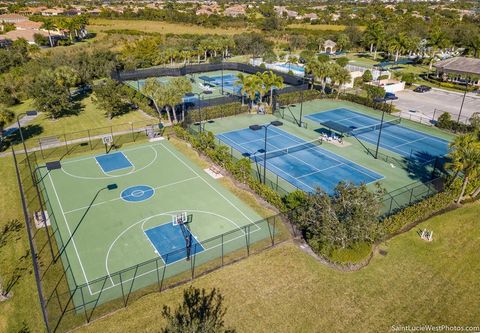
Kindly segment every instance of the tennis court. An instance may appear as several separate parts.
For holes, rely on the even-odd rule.
[[[390,120],[386,120],[383,125],[380,143],[380,147],[394,152],[406,158],[417,161],[420,163],[426,163],[433,160],[437,157],[443,156],[448,153],[448,146],[449,142],[443,139],[405,127],[400,125],[400,118]],[[307,115],[306,117],[326,127],[337,131],[343,134],[352,135],[365,142],[375,145],[377,144],[381,120],[367,115],[344,108],[340,108]]]
[[[321,141],[306,141],[271,125],[268,129],[267,152],[267,169],[287,181],[294,186],[307,192],[314,192],[318,186],[326,192],[331,194],[339,181],[349,181],[358,185],[362,183],[368,184],[380,180],[383,176],[320,147]],[[264,146],[264,130],[255,131],[248,128],[217,134],[217,138],[223,142],[263,166]]]
[[[135,146],[107,154],[80,157],[62,160],[60,169],[47,171],[46,167],[40,167],[38,177],[42,181],[41,186],[59,250],[63,250],[62,261],[65,267],[71,266],[72,275],[68,277],[71,292],[75,290],[73,298],[74,304],[89,304],[93,306],[120,297],[128,292],[156,283],[161,279],[172,277],[192,269],[192,262],[198,266],[243,248],[248,244],[271,238],[272,232],[265,224],[260,224],[261,217],[203,170],[197,167],[165,140],[153,143]]]

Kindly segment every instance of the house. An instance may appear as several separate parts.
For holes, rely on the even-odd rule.
[[[196,12],[197,17],[198,16],[201,15],[205,15],[209,16],[213,14],[217,14],[220,10],[220,7],[216,4],[213,4],[209,5],[203,5],[198,8]]]
[[[307,19],[311,21],[319,20],[318,19],[318,15],[315,13],[308,13],[304,15],[303,14],[303,19]]]
[[[48,36],[48,33],[42,30],[13,30],[15,31],[6,32],[8,33],[4,34],[5,38],[13,41],[24,38],[29,44],[35,44],[35,39],[33,35],[38,34],[42,35],[46,37]]]
[[[56,16],[61,15],[65,12],[64,11],[63,9],[53,8],[51,9],[47,9],[42,11],[41,14],[43,16]]]
[[[3,14],[1,15],[0,16],[0,22],[8,23],[12,23],[14,24],[20,22],[28,21],[28,17],[22,15],[16,14]]]
[[[436,69],[436,74],[438,78],[441,78],[446,81],[459,82],[463,83],[466,77],[474,77],[472,84],[475,85],[480,86],[480,79],[477,78],[480,77],[480,59],[475,58],[459,57],[454,57],[449,59],[443,60],[433,64]]]
[[[15,23],[15,26],[17,30],[40,30],[41,26],[42,26],[42,22],[36,22],[28,20],[29,21],[24,21]]]
[[[223,14],[226,16],[233,17],[243,16],[246,15],[246,10],[244,6],[242,5],[235,5],[225,9]]]

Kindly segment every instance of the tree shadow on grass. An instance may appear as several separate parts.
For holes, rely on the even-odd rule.
[[[0,152],[2,152],[14,145],[21,143],[21,138],[20,131],[17,130],[9,135],[9,136],[4,138],[0,143]],[[43,133],[43,126],[36,124],[31,124],[22,127],[22,131],[24,139],[27,140]]]

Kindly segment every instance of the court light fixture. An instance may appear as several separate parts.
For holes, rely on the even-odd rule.
[[[118,185],[114,183],[115,184],[110,184],[105,187],[109,190],[114,190],[118,188]]]
[[[54,170],[61,169],[61,162],[59,161],[54,161],[50,162],[46,162],[46,167],[48,171]]]
[[[263,125],[254,124],[249,126],[249,129],[253,131],[257,131],[263,128],[265,129],[264,145],[263,154],[264,152],[264,156],[263,163],[264,161],[263,172],[263,182],[265,185],[266,181],[266,164],[267,144],[267,137],[268,127],[273,126],[278,127],[283,125],[283,122],[276,120],[275,121],[271,121],[269,124]]]

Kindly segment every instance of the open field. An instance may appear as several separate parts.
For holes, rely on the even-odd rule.
[[[392,325],[409,325],[422,324],[479,325],[480,310],[476,304],[479,294],[480,255],[478,241],[480,230],[476,217],[480,212],[480,205],[476,204],[430,219],[412,230],[381,245],[382,249],[389,253],[385,256],[376,254],[368,267],[356,272],[344,273],[327,268],[289,242],[263,253],[196,280],[193,285],[200,288],[219,288],[225,297],[227,309],[226,325],[234,327],[240,332],[350,332],[354,326],[356,332],[388,332]],[[174,305],[180,301],[183,288],[178,288],[159,294],[149,295],[127,308],[82,328],[80,332],[115,332],[119,330],[127,331],[146,332],[158,330],[164,323],[159,314],[163,305]],[[434,241],[426,244],[416,233],[423,228],[434,230]],[[152,312],[157,320],[150,320]]]
[[[296,24],[292,24],[288,25],[288,28],[293,29],[302,29],[320,31],[341,31],[345,30],[346,26],[344,25],[338,25],[320,24],[316,24],[314,25],[306,23],[294,23]]]
[[[182,24],[177,24],[159,21],[135,20],[116,20],[92,18],[88,27],[93,32],[104,32],[107,30],[121,29],[132,30],[136,30],[150,33],[171,34],[186,34],[203,35],[207,34],[230,35],[239,34],[237,33],[251,31],[247,29],[231,28],[209,28],[198,26]]]

